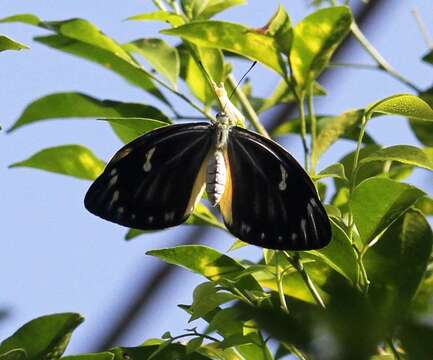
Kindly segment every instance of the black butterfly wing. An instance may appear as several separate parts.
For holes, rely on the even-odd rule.
[[[90,187],[85,198],[85,207],[92,213],[104,219],[129,227],[145,230],[160,229],[177,225],[185,221],[193,210],[203,191],[206,178],[206,159],[212,144],[212,129],[208,123],[193,123],[166,126],[147,133],[126,145],[116,153],[103,172]]]
[[[321,248],[328,244],[332,236],[329,219],[319,199],[314,185],[309,177],[293,157],[275,142],[250,131],[237,127],[232,127],[229,134],[227,148],[228,172],[228,182],[220,206],[226,225],[232,233],[243,241],[266,248],[288,250],[307,250]]]

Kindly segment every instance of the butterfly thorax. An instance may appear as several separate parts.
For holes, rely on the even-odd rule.
[[[206,191],[212,206],[216,206],[220,202],[226,186],[227,178],[227,171],[225,157],[224,155],[226,151],[229,130],[231,126],[228,117],[223,112],[216,115],[218,120],[214,125],[215,132],[214,133],[214,142],[208,157],[207,170]]]

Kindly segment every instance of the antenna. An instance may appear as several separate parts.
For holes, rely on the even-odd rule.
[[[254,61],[250,67],[241,78],[238,82],[237,84],[230,94],[230,97],[229,95],[228,100],[230,100],[233,95],[240,85],[246,76],[254,67],[257,63],[257,61]],[[227,105],[227,103],[224,107],[224,110]]]

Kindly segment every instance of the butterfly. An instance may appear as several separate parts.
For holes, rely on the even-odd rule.
[[[145,230],[163,229],[181,224],[192,214],[205,189],[212,206],[218,204],[227,229],[236,237],[247,243],[270,249],[291,250],[306,250],[322,248],[330,242],[332,235],[330,222],[312,181],[306,172],[288,152],[275,142],[254,132],[235,125],[228,114],[220,112],[213,123],[201,122],[169,125],[149,132],[127,144],[116,153],[103,172],[92,184],[85,197],[85,207],[92,213],[104,219],[127,227]]]

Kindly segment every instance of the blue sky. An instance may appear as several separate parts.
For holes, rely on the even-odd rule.
[[[108,160],[121,145],[106,124],[90,120],[62,120],[46,122],[20,129],[12,134],[0,133],[0,159],[2,234],[0,242],[2,291],[0,298],[0,307],[9,310],[9,316],[0,323],[0,339],[5,338],[19,326],[34,317],[55,312],[72,311],[83,313],[87,320],[75,333],[68,352],[81,352],[89,350],[117,314],[116,309],[126,302],[137,283],[146,280],[158,260],[145,256],[146,250],[174,245],[192,228],[180,227],[127,242],[123,240],[125,229],[95,217],[84,210],[83,199],[89,182],[29,169],[6,169],[9,164],[27,157],[45,147],[79,143],[91,147],[100,158]],[[30,46],[30,51],[0,53],[0,73],[1,95],[0,122],[6,129],[15,121],[28,103],[51,92],[79,91],[98,98],[148,103],[159,106],[151,97],[126,83],[123,79],[95,65],[32,42],[32,37],[45,34],[43,30],[20,24],[0,24],[0,32]],[[433,3],[414,1],[389,1],[384,10],[385,16],[373,16],[367,36],[393,66],[422,88],[430,87],[433,76],[433,68],[419,61],[428,50],[410,11],[415,5],[431,25],[433,14]],[[125,17],[153,10],[152,1],[124,0],[121,6],[114,0],[74,1],[35,0],[2,2],[0,17],[21,13],[33,13],[46,20],[61,20],[74,17],[87,18],[121,43],[143,37],[158,36],[158,32],[164,25],[152,23],[124,22]],[[335,68],[329,95],[318,103],[318,113],[332,114],[367,105],[386,96],[410,90],[385,74],[376,71]],[[175,306],[180,303],[190,303],[192,289],[204,279],[181,270],[161,293],[158,301],[152,304],[146,316],[140,318],[122,341],[122,345],[137,345],[146,338],[160,336],[166,329],[176,333],[187,327],[187,316]],[[226,11],[218,18],[239,22],[256,27],[264,24],[272,15],[279,3],[283,3],[296,23],[310,11],[302,0],[269,1],[251,0],[248,5]],[[384,117],[371,122],[369,131],[384,145],[403,144],[419,144],[410,132],[404,119]],[[256,95],[270,95],[278,81],[276,75],[258,65],[250,75]],[[353,144],[342,143],[329,151],[318,166],[323,168],[353,149]],[[229,249],[231,239],[220,231],[215,230],[208,233],[206,243],[223,250]],[[432,194],[432,176],[424,171],[417,171],[411,180]],[[345,57],[344,62],[373,63],[359,45]],[[301,159],[299,138],[288,137],[282,142],[297,158]],[[244,62],[234,64],[238,79],[249,65]],[[256,248],[234,254],[256,258],[260,255]],[[195,114],[182,103],[176,101],[184,114]]]

